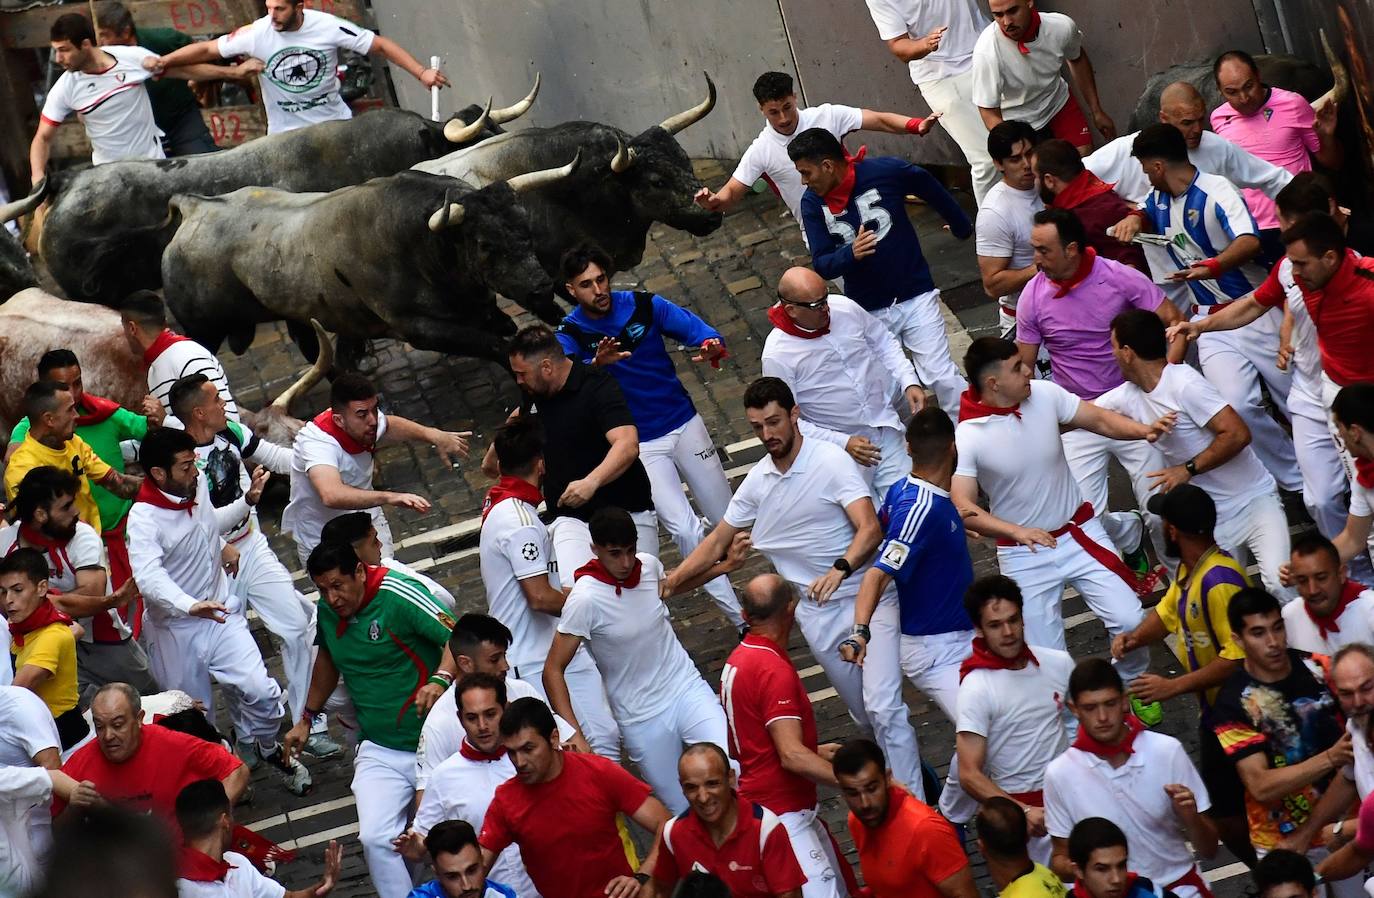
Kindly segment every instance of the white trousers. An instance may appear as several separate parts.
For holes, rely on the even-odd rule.
[[[960,664],[969,656],[975,631],[967,630],[936,634],[913,636],[902,634],[901,639],[901,658],[902,670],[909,681],[936,704],[952,725],[957,723],[957,700]],[[948,772],[939,803],[940,809],[948,819],[965,822],[977,812],[979,804],[964,792],[958,776],[958,760],[956,751],[951,756]]]
[[[779,819],[789,835],[794,854],[806,878],[802,888],[802,898],[847,898],[848,891],[839,865],[848,862],[837,856],[828,828],[814,809],[778,814]]]
[[[232,612],[223,624],[195,617],[179,618],[169,622],[155,624],[150,616],[145,616],[144,637],[148,643],[150,667],[155,678],[165,690],[181,690],[205,705],[208,720],[215,721],[212,679],[231,691],[235,699],[229,716],[238,738],[264,741],[276,741],[284,711],[280,686],[267,673],[261,654],[250,633],[243,612]]]
[[[1159,518],[1146,510],[1146,504],[1151,493],[1147,472],[1164,469],[1167,463],[1157,448],[1144,440],[1116,440],[1079,428],[1064,433],[1061,438],[1067,463],[1085,500],[1091,503],[1110,539],[1121,554],[1132,552],[1140,545],[1143,535],[1141,525],[1143,520],[1158,554],[1162,558],[1162,526]],[[1115,457],[1129,476],[1140,512],[1108,512],[1108,459]]]
[[[687,811],[688,803],[681,789],[678,776],[678,762],[685,746],[699,742],[713,742],[728,754],[728,724],[718,697],[699,675],[674,705],[664,713],[650,720],[621,725],[627,755],[636,765],[659,799],[676,815]]]
[[[967,388],[967,382],[952,359],[946,328],[940,305],[939,290],[932,290],[871,313],[882,321],[898,340],[911,354],[916,372],[922,383],[936,394],[940,408],[953,418],[957,416],[959,396]]]
[[[1249,325],[1235,330],[1204,333],[1197,340],[1198,359],[1202,371],[1226,401],[1243,419],[1251,431],[1253,449],[1284,490],[1295,491],[1302,489],[1302,480],[1296,464],[1293,441],[1264,406],[1260,385],[1261,378],[1268,387],[1271,398],[1282,415],[1289,416],[1287,402],[1291,384],[1291,373],[1279,370],[1276,363],[1282,314],[1280,309],[1272,309]],[[1205,317],[1205,311],[1193,320]]]
[[[1345,447],[1336,429],[1334,417],[1328,412],[1341,388],[1323,371],[1322,378],[1322,404],[1329,432],[1336,444],[1338,452],[1346,472],[1347,482],[1353,484],[1356,475],[1354,459]],[[1351,573],[1368,570],[1368,566],[1374,556],[1374,531],[1371,531],[1367,544],[1367,551],[1351,562]],[[1374,582],[1374,576],[1368,581],[1361,582]]]
[[[1277,493],[1269,493],[1252,497],[1239,507],[1218,514],[1214,533],[1217,544],[1237,558],[1243,558],[1248,553],[1258,565],[1264,587],[1284,604],[1297,597],[1292,589],[1282,586],[1279,576],[1279,568],[1290,561],[1291,547],[1287,517]]]
[[[571,702],[583,734],[595,753],[617,761],[621,759],[621,733],[613,717],[607,700],[601,675],[584,646],[577,652],[564,673]],[[548,698],[543,686],[542,677],[544,663],[523,664],[511,669],[515,677],[529,684],[547,704]]]
[[[916,85],[932,111],[943,113],[939,124],[959,146],[971,168],[974,195],[978,205],[1000,177],[987,150],[988,130],[972,98],[972,69],[961,74],[920,83]]]
[[[392,840],[408,827],[412,813],[415,793],[415,753],[392,749],[364,740],[359,744],[354,761],[354,776],[350,785],[355,798],[359,825],[359,839],[377,898],[407,898],[412,887],[412,875],[406,860],[392,848]]]
[[[877,464],[870,466],[859,464],[858,469],[862,477],[872,490],[875,501],[880,508],[889,486],[911,473],[911,460],[906,448],[904,431],[891,427],[854,426],[843,429],[851,436],[860,436],[869,440],[880,451],[880,459]]]
[[[238,574],[230,580],[230,593],[256,612],[268,629],[281,640],[283,668],[287,682],[287,698],[293,721],[303,713],[312,670],[312,649],[314,630],[310,612],[301,595],[295,590],[292,579],[255,521],[252,531],[234,545],[240,554]]]
[[[1312,397],[1296,387],[1290,392],[1289,406],[1296,459],[1302,479],[1304,503],[1321,533],[1331,539],[1343,530],[1348,510],[1347,494],[1350,484],[1340,446],[1332,430],[1328,415],[1319,397]]]
[[[1142,604],[1130,586],[1086,551],[1070,533],[1057,537],[1056,547],[998,546],[998,561],[1001,572],[1015,581],[1022,591],[1024,603],[1025,638],[1029,644],[1067,650],[1061,605],[1065,586],[1072,585],[1083,597],[1087,605],[1106,627],[1110,638],[1133,630],[1143,619]],[[1148,649],[1142,648],[1133,651],[1114,663],[1123,679],[1128,682],[1146,671],[1149,660]],[[1099,521],[1095,518],[1086,522],[1081,528],[1089,539],[1109,549],[1110,543]]]
[[[700,414],[666,435],[640,443],[640,459],[650,479],[655,510],[658,518],[685,558],[704,539],[707,527],[703,523],[702,515],[712,528],[721,519],[732,495],[717,450]],[[738,600],[727,576],[720,576],[703,587],[725,615],[737,629],[744,624]],[[697,514],[682,487],[685,482],[703,515]]]
[[[564,589],[572,588],[575,581],[575,571],[593,558],[588,522],[567,515],[556,518],[547,526],[555,558],[556,575]],[[637,532],[637,552],[659,556],[659,539],[656,513],[651,510],[631,513]]]

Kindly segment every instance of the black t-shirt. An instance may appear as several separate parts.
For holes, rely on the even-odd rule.
[[[650,481],[638,457],[619,478],[601,486],[586,505],[576,508],[565,508],[557,504],[569,483],[583,478],[602,463],[610,447],[605,434],[613,428],[635,424],[620,388],[612,375],[600,369],[573,361],[571,371],[562,389],[552,397],[526,398],[522,413],[533,413],[541,423],[545,437],[545,473],[543,493],[547,507],[554,516],[571,516],[587,521],[596,510],[605,507],[619,507],[631,513],[653,508]]]

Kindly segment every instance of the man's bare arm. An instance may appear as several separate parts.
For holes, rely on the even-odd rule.
[[[1038,270],[1034,264],[1023,268],[1011,268],[1011,258],[978,255],[977,259],[980,271],[981,282],[986,295],[994,300],[1018,292],[1034,277]]]
[[[121,473],[112,468],[98,483],[118,498],[131,499],[136,496],[145,478]]]

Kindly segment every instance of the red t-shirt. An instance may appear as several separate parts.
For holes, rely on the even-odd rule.
[[[650,788],[612,761],[599,756],[564,752],[562,773],[549,782],[530,786],[515,777],[497,787],[484,819],[478,843],[496,854],[513,843],[520,846],[527,873],[539,893],[567,898],[605,898],[605,887],[612,878],[633,874],[616,820],[616,813],[634,814],[650,795]]]
[[[130,759],[120,764],[109,763],[101,752],[98,741],[92,741],[75,752],[61,769],[79,782],[89,780],[106,800],[127,804],[139,812],[153,811],[168,820],[173,820],[176,797],[183,788],[193,782],[205,779],[221,780],[242,765],[242,761],[219,745],[157,725],[144,725],[139,747]],[[65,802],[55,798],[53,814],[60,813],[65,807]]]
[[[728,658],[721,677],[721,698],[728,720],[731,752],[740,765],[739,791],[742,796],[760,804],[777,814],[814,809],[817,804],[816,784],[784,769],[768,729],[768,723],[783,719],[795,719],[801,723],[803,744],[814,751],[817,746],[817,730],[813,711],[807,692],[784,650],[768,639],[751,634],[745,637]]]
[[[1334,382],[1342,386],[1374,379],[1374,359],[1368,350],[1374,343],[1374,258],[1362,257],[1347,249],[1345,259],[1331,280],[1322,290],[1310,291],[1299,284],[1308,313],[1316,329],[1323,370]],[[1278,279],[1278,264],[1254,294],[1257,303],[1271,307],[1281,306],[1287,297]]]
[[[868,829],[851,813],[847,820],[858,852],[863,875],[875,898],[941,898],[936,884],[968,867],[968,859],[950,824],[935,811],[896,786],[889,788],[890,804],[886,820],[877,829]]]
[[[689,811],[667,823],[659,839],[658,853],[653,875],[670,892],[673,884],[698,869],[714,874],[723,880],[733,898],[766,898],[800,888],[807,881],[796,859],[787,831],[775,813],[739,797],[737,822],[734,830],[718,848],[696,815]]]

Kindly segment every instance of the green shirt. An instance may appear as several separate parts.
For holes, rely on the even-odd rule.
[[[127,440],[141,441],[148,431],[148,418],[120,407],[112,416],[97,424],[76,426],[76,434],[89,444],[98,457],[121,474],[126,470],[120,443]],[[132,500],[118,497],[99,484],[91,482],[92,495],[100,514],[101,529],[107,531],[118,529],[132,504]],[[21,443],[29,431],[29,421],[25,416],[15,427],[10,437],[10,443]]]
[[[194,96],[185,80],[165,77],[145,81],[151,103],[156,125],[165,132],[183,115],[189,110],[199,108]],[[194,42],[190,36],[171,28],[151,28],[135,27],[135,40],[137,45],[163,56]]]
[[[414,706],[415,695],[437,668],[454,621],[421,582],[398,572],[368,567],[368,588],[376,592],[351,619],[344,621],[322,600],[318,601],[317,641],[329,654],[345,680],[356,711],[362,738],[387,748],[415,752],[423,723]]]

